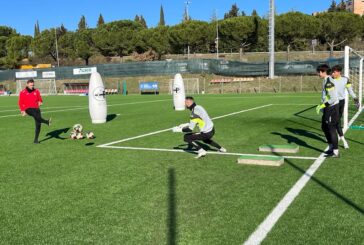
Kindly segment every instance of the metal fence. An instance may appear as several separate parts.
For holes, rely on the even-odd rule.
[[[245,62],[221,60],[203,59],[193,59],[182,61],[164,61],[142,62],[138,62],[115,64],[104,64],[91,66],[65,67],[58,67],[43,69],[33,69],[37,72],[36,79],[45,78],[43,74],[51,72],[55,72],[56,80],[77,79],[88,79],[90,74],[79,72],[74,72],[84,69],[90,69],[90,67],[96,67],[97,71],[104,77],[120,77],[172,75],[178,73],[187,74],[212,74],[224,76],[251,77],[261,77],[268,76],[268,63],[249,63]],[[343,64],[343,58],[324,61],[312,61],[290,62],[277,62],[275,68],[275,72],[277,76],[296,75],[312,75],[316,73],[315,69],[319,64],[326,63],[330,65]],[[25,70],[6,70],[0,72],[0,82],[7,81],[16,81],[16,73]]]

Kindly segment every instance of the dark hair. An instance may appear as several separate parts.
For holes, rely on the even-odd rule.
[[[319,65],[316,70],[319,74],[319,72],[325,72],[323,73],[330,74],[331,72],[331,71],[330,67],[326,64],[321,64],[323,65]]]
[[[332,67],[332,72],[337,71],[338,72],[342,72],[343,69],[341,65],[336,65]]]
[[[184,98],[187,100],[191,100],[194,101],[194,98],[192,96],[188,96]]]
[[[30,83],[34,83],[34,80],[33,79],[29,79],[27,82],[27,84]]]

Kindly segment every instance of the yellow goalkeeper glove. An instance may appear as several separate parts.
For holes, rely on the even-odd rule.
[[[319,104],[316,108],[316,113],[319,114],[320,114],[321,109],[325,108],[327,106],[324,104]]]

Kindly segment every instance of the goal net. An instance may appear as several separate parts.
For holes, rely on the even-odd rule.
[[[363,67],[363,63],[364,57],[350,47],[346,46],[345,49],[345,53],[344,76],[348,77],[352,84],[352,88],[356,95],[358,99],[360,104],[360,108],[357,108],[352,98],[350,98],[348,93],[346,90],[346,96],[345,100],[346,100],[344,112],[343,117],[343,127],[345,132],[350,125],[354,122],[356,118],[360,113],[363,108]]]
[[[34,79],[35,83],[35,88],[39,90],[42,96],[43,95],[56,95],[57,93],[56,84],[55,79]],[[17,80],[16,82],[17,90],[17,94],[18,94],[26,87],[27,79],[22,79],[24,80]]]
[[[183,78],[183,79],[185,90],[186,95],[194,94],[198,94],[200,93],[199,82],[199,78]],[[174,80],[172,78],[169,83],[169,94],[173,94],[173,84]]]

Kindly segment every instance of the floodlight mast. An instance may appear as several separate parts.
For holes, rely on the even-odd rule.
[[[270,0],[270,4],[269,23],[269,52],[270,56],[269,61],[269,77],[270,79],[274,79],[275,75],[275,2],[274,0]]]
[[[219,26],[218,22],[217,11],[216,12],[216,59],[219,59]]]
[[[186,20],[188,21],[190,20],[189,15],[189,4],[192,2],[188,0],[185,2],[186,6]],[[187,59],[191,58],[190,57],[190,47],[188,43],[187,50]]]
[[[57,65],[59,68],[59,57],[58,48],[57,33],[57,28],[55,28],[55,39],[56,53]]]

